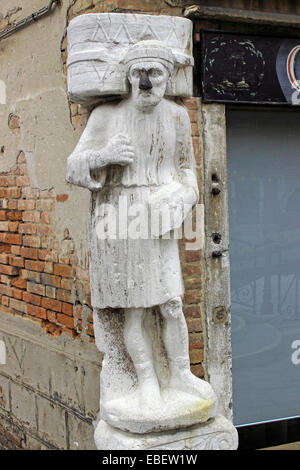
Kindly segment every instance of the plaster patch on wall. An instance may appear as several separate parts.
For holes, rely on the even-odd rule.
[[[0,340],[0,364],[4,365],[5,363],[6,365],[6,348],[5,344],[3,340]]]
[[[26,159],[28,172],[30,180],[31,187],[35,188],[39,188],[38,183],[36,172],[36,168],[35,157],[33,153],[29,151],[24,150],[24,152]]]
[[[4,81],[0,80],[0,104],[6,104],[6,85]]]
[[[48,95],[53,92],[54,93],[58,92],[59,90],[65,97],[65,90],[61,87],[50,87],[42,89],[34,93],[27,93],[26,95],[19,97],[15,100],[17,102],[16,103],[33,100],[37,100],[39,98],[43,95]]]

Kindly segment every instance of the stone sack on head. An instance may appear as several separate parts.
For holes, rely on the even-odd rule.
[[[96,103],[102,96],[117,95],[125,95],[129,93],[130,88],[126,73],[129,59],[133,60],[134,50],[132,46],[146,42],[151,42],[165,46],[166,63],[171,73],[167,86],[166,95],[186,97],[192,95],[192,69],[193,65],[192,46],[192,22],[185,18],[165,16],[140,15],[125,13],[93,13],[78,16],[71,21],[67,29],[68,45],[68,58],[67,62],[68,76],[68,93],[70,101],[86,105]],[[173,61],[172,66],[169,54],[171,53]]]

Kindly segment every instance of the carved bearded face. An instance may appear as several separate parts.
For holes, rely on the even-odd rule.
[[[152,108],[158,104],[162,99],[165,93],[168,77],[169,79],[169,72],[165,66],[159,62],[150,62],[142,61],[132,65],[129,70],[128,78],[132,88],[132,99],[137,107],[144,110]]]

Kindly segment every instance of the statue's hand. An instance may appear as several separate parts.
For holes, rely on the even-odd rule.
[[[132,163],[134,158],[134,150],[129,139],[126,135],[122,134],[117,134],[110,140],[105,150],[107,154],[107,159],[110,164],[115,164],[124,166]]]

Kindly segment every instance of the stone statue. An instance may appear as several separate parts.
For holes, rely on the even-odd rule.
[[[209,383],[194,376],[190,371],[187,328],[182,309],[183,286],[177,242],[173,235],[175,230],[180,227],[186,215],[185,206],[190,208],[197,203],[198,193],[189,117],[184,107],[165,97],[167,84],[174,71],[174,55],[167,45],[155,39],[145,39],[131,45],[121,60],[131,89],[126,98],[116,103],[107,103],[94,107],[86,127],[75,149],[68,159],[66,181],[89,189],[91,193],[89,232],[91,293],[93,306],[96,344],[104,354],[101,379],[100,421],[97,426],[95,436],[97,447],[102,448],[108,429],[120,429],[137,435],[183,428],[206,421],[216,415],[216,396]],[[159,213],[161,218],[152,234],[150,230],[152,213]],[[140,214],[138,230],[130,230],[130,216],[134,216]]]

